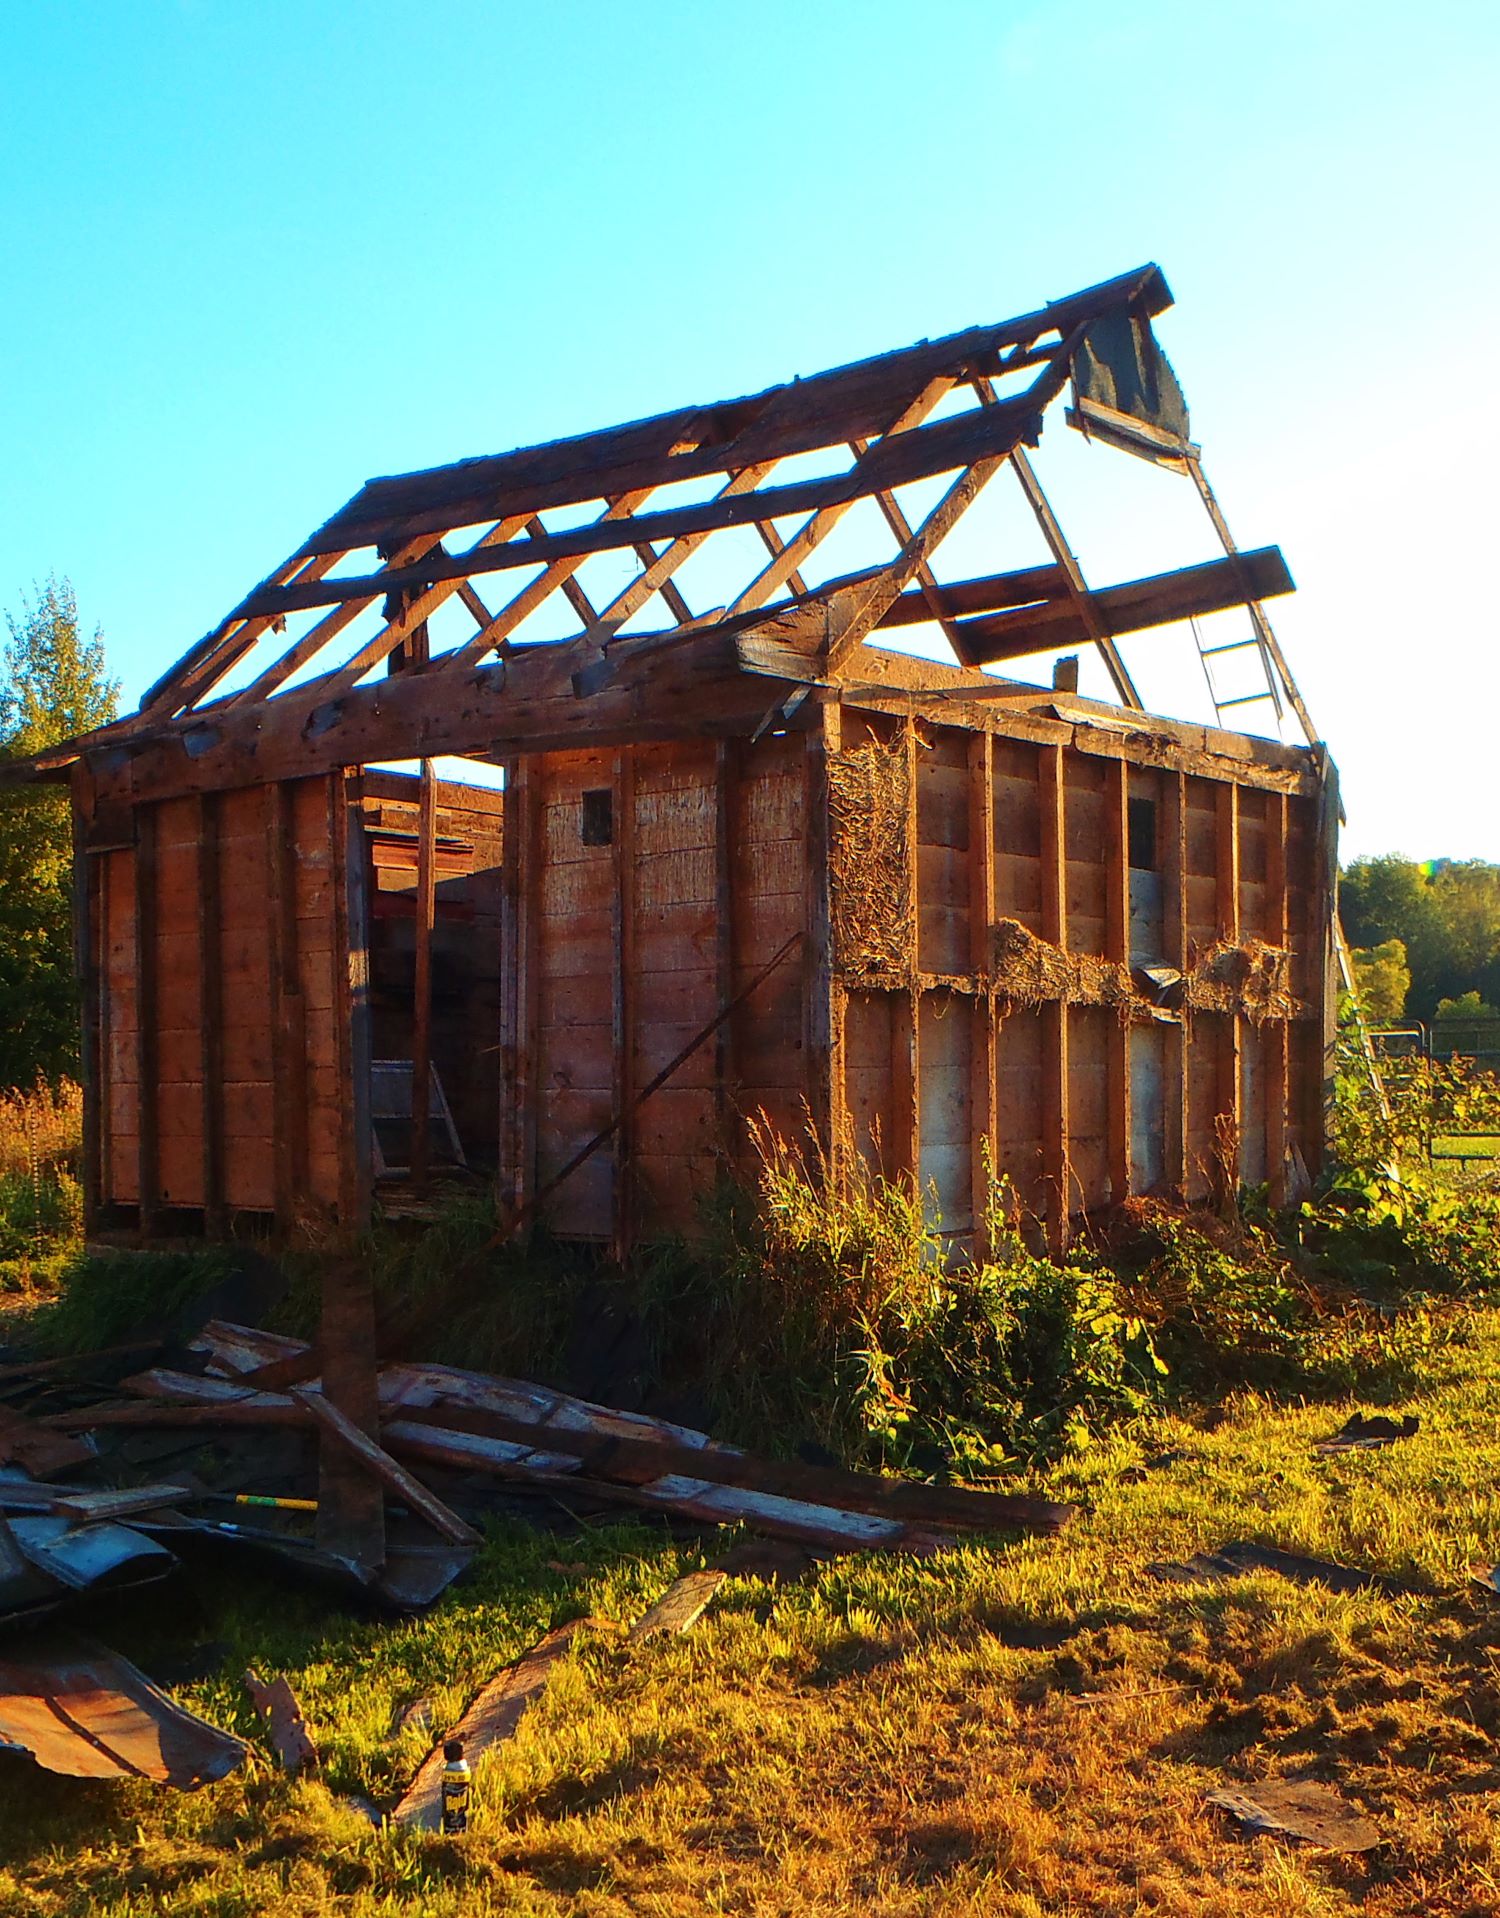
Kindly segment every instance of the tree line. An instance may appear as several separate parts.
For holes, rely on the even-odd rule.
[[[1479,860],[1418,862],[1392,853],[1353,861],[1340,878],[1340,918],[1352,953],[1362,1009],[1377,1024],[1421,1020],[1451,1027],[1483,1021],[1500,1021],[1500,866]]]

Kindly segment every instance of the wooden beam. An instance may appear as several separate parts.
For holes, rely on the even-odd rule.
[[[432,760],[424,758],[420,765],[416,878],[415,889],[410,1122],[411,1126],[410,1173],[413,1188],[419,1196],[426,1192],[430,1171],[430,1085],[432,1054],[432,950],[435,916],[437,792]]]
[[[988,409],[967,412],[910,430],[888,431],[849,472],[625,518],[603,519],[536,539],[515,539],[383,569],[376,573],[266,589],[243,609],[248,613],[282,615],[313,606],[371,599],[412,585],[423,591],[442,581],[570,558],[726,527],[817,512],[1008,453],[1019,440],[1040,431],[1039,403],[1028,394]],[[519,522],[522,528],[535,507],[531,505]],[[774,564],[779,568],[795,541]]]
[[[319,1443],[319,1504],[315,1527],[318,1546],[369,1572],[385,1562],[384,1486],[352,1452],[345,1435],[351,1428],[372,1443],[379,1434],[376,1334],[372,1287],[360,1260],[346,1256],[324,1260],[318,1349],[321,1362],[321,1399],[328,1409]],[[301,1398],[310,1411],[312,1393]]]
[[[197,811],[197,854],[199,894],[198,959],[201,984],[200,1031],[200,1062],[202,1107],[204,1230],[209,1239],[224,1239],[228,1227],[225,1184],[224,1002],[224,975],[220,838],[221,803],[218,794],[199,795]]]
[[[1089,595],[1090,614],[1087,621],[1075,607],[1059,601],[962,621],[956,626],[956,647],[964,664],[975,666],[1040,651],[1095,642],[1095,628],[1106,637],[1150,628],[1242,604],[1247,590],[1259,590],[1266,599],[1295,589],[1278,547],[1247,554],[1237,561],[1222,560],[1116,585]]]
[[[1046,1001],[1040,1009],[1043,1024],[1042,1153],[1048,1247],[1056,1257],[1066,1249],[1070,1235],[1068,1007],[1064,1001]],[[1065,951],[1067,947],[1065,788],[1063,748],[1043,746],[1038,756],[1041,849],[1042,937]]]
[[[136,821],[134,927],[134,961],[136,996],[136,1034],[139,1220],[143,1235],[157,1235],[162,1227],[159,1163],[159,1030],[157,880],[157,846],[158,816],[155,806],[139,807]]]
[[[341,769],[327,775],[326,788],[331,853],[331,888],[334,946],[334,1023],[339,1085],[339,1225],[344,1236],[359,1232],[367,1220],[370,1205],[369,1084],[367,1015],[368,956],[365,944],[365,849],[362,821],[354,796],[356,783]]]
[[[966,744],[968,787],[968,825],[967,884],[969,924],[969,963],[972,974],[986,988],[971,1002],[970,1091],[970,1176],[974,1254],[981,1261],[990,1254],[987,1232],[989,1184],[998,1167],[999,1137],[996,1073],[995,1000],[987,985],[993,970],[992,948],[995,906],[993,736],[987,732],[969,735]]]
[[[300,1207],[306,1195],[308,1085],[307,1080],[306,1010],[301,988],[297,899],[297,846],[293,785],[280,782],[265,788],[271,880],[268,921],[271,962],[271,1003],[276,1216],[280,1231],[290,1234],[295,1228]]]
[[[1317,889],[1316,920],[1318,941],[1317,956],[1322,1047],[1321,1137],[1317,1156],[1321,1167],[1327,1155],[1333,1132],[1336,1090],[1339,975],[1337,940],[1338,834],[1341,814],[1338,772],[1325,748],[1320,748],[1322,784],[1318,807],[1312,881]]]
[[[715,743],[715,972],[718,1004],[728,1004],[735,998],[735,957],[738,947],[737,888],[734,881],[734,854],[737,841],[742,751],[737,741],[720,740]],[[732,1088],[737,1084],[739,1051],[735,1019],[729,1019],[716,1033],[714,1067],[714,1091],[718,1144],[727,1165],[735,1163],[738,1156]]]
[[[293,1387],[292,1397],[310,1413],[321,1429],[324,1442],[331,1440],[362,1468],[375,1486],[391,1492],[451,1545],[468,1546],[479,1544],[481,1535],[453,1512],[413,1474],[384,1451],[377,1441],[327,1396],[326,1383],[324,1392]]]
[[[1082,572],[1025,452],[1018,447],[1013,467],[1055,560],[1065,573],[1068,590],[1081,621],[1101,655],[1122,702],[1134,710],[1144,708],[1123,661],[1108,634],[1099,629],[1100,622],[1092,606]],[[981,399],[987,406],[996,404],[994,389],[983,377],[974,383]]]
[[[1105,765],[1105,956],[1121,966],[1130,966],[1129,907],[1128,763],[1122,760]],[[1125,1019],[1110,1020],[1107,1037],[1107,1160],[1112,1202],[1119,1206],[1129,1197],[1132,1127],[1130,1061],[1131,1026]]]

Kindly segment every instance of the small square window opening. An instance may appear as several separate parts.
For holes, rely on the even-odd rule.
[[[582,794],[581,819],[581,840],[583,844],[593,846],[607,846],[613,844],[613,797],[611,788],[585,790]]]

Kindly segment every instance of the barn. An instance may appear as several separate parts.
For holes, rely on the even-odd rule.
[[[1278,1199],[1318,1169],[1330,1077],[1338,793],[1263,606],[1292,582],[1277,549],[1237,551],[1189,435],[1187,409],[1150,324],[1172,302],[1154,265],[998,323],[727,401],[409,475],[371,480],[145,693],[136,713],[12,771],[71,783],[90,1230],[284,1236],[358,1231],[376,1208],[420,1210],[444,1180],[492,1183],[510,1218],[615,1248],[693,1227],[703,1195],[745,1164],[754,1120],[927,1194],[941,1230],[967,1246],[982,1240],[990,1173],[1057,1247],[1091,1214],[1145,1191],[1194,1198],[1263,1182]],[[1206,507],[1217,557],[1105,586],[1090,586],[1030,454],[1046,427],[1079,434],[1104,468],[1151,466]],[[1237,653],[1260,676],[1257,692],[1215,698],[1213,727],[1147,715],[1119,642],[1188,621],[1206,656]],[[1016,488],[1040,543],[1028,564],[939,567],[985,489]],[[1256,699],[1295,721],[1306,744],[1237,732],[1224,710]],[[1111,696],[1078,693],[1076,655],[1102,660]],[[1045,684],[1004,676],[1017,660],[1053,655]],[[1215,616],[1239,609],[1240,636],[1208,644]]]

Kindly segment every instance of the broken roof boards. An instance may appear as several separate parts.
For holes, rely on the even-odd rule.
[[[692,1226],[698,1195],[746,1153],[745,1118],[757,1112],[924,1185],[953,1234],[978,1234],[986,1152],[1060,1244],[1077,1214],[1153,1187],[1195,1196],[1236,1177],[1287,1189],[1317,1167],[1322,1141],[1336,788],[1324,754],[1143,715],[1115,638],[1290,588],[1275,548],[1220,560],[1091,592],[1025,453],[1065,390],[1090,437],[1196,474],[1184,403],[1149,326],[1171,297],[1150,266],[1024,316],[730,401],[487,459],[369,483],[151,688],[139,712],[33,765],[74,779],[89,1111],[88,1190],[94,1223],[227,1225],[237,1212],[357,1226],[372,1204],[372,1061],[434,1060],[468,1161],[518,1213],[622,1249],[640,1234]],[[1010,465],[1053,555],[1049,563],[945,583],[934,569],[941,543],[982,489]],[[1123,706],[1005,681],[976,667],[1064,644],[1098,648]],[[462,753],[503,767],[503,795],[365,769]],[[859,569],[819,579],[826,541],[859,508],[882,542]],[[963,665],[883,651],[882,631],[932,623]],[[687,596],[697,555],[712,546],[725,597],[712,611]]]

